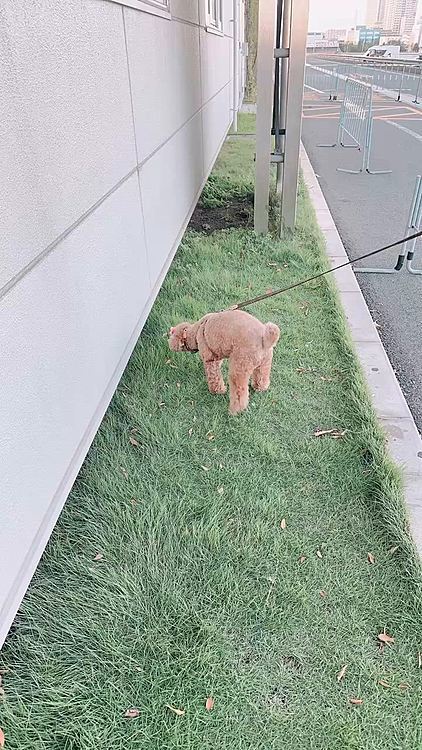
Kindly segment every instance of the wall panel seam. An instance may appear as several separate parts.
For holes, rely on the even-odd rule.
[[[137,165],[139,162],[139,155],[137,138],[135,117],[133,96],[132,81],[130,66],[129,52],[127,36],[125,13],[125,8],[122,4],[122,11],[123,27],[125,43],[125,48],[130,97],[131,105],[132,123],[135,145],[136,157]],[[141,188],[138,167],[137,169],[137,181],[139,197],[139,202],[140,218],[142,226],[142,230],[144,241],[147,265],[147,270],[149,282],[149,288],[151,289],[152,285],[152,281],[150,265],[149,251],[146,231]]]
[[[50,243],[6,283],[0,289],[0,301],[30,272],[41,262],[70,234],[81,224],[109,197],[125,183],[131,176],[142,168],[146,163],[196,116],[204,110],[206,106],[222,92],[230,83],[232,79],[230,79],[199,108],[146,158],[135,166],[108,191],[99,199],[93,204],[77,219]]]

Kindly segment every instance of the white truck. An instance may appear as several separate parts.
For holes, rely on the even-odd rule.
[[[397,59],[400,55],[400,45],[376,45],[369,48],[365,54],[365,57],[376,57],[386,59],[395,58]]]

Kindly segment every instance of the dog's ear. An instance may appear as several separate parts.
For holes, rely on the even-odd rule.
[[[175,330],[174,326],[173,328],[172,326],[170,329],[170,334],[173,334]]]

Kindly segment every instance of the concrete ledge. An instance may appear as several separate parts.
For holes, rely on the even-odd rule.
[[[333,273],[353,342],[371,394],[375,411],[387,437],[390,454],[402,472],[405,498],[411,532],[418,551],[422,558],[422,442],[411,413],[379,336],[351,266]],[[348,260],[346,252],[305,149],[302,144],[301,149],[301,164],[304,178],[316,215],[317,220],[326,242],[326,249],[329,263],[333,268]]]

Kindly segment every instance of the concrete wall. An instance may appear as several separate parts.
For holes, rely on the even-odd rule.
[[[0,209],[0,573],[0,639],[2,643],[74,480],[134,346],[233,117],[233,0],[224,0],[223,35],[205,30],[205,0],[170,0],[171,19],[141,0],[3,0],[0,12],[0,170],[3,188]]]

